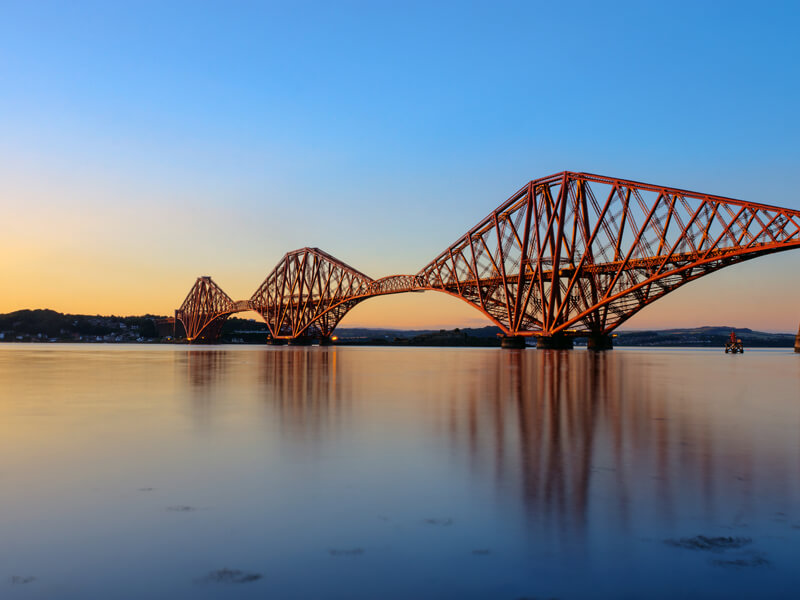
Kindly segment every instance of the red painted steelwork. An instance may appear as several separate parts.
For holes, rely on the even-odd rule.
[[[250,299],[250,304],[265,320],[273,337],[291,339],[303,336],[317,336],[328,337],[346,312],[367,297],[373,280],[369,277],[317,248],[304,248],[286,254]]]
[[[208,275],[198,278],[179,309],[175,313],[175,319],[181,322],[186,333],[187,341],[206,340],[215,340],[218,336],[222,325],[228,316],[243,309],[240,303],[234,302]]]
[[[800,211],[584,173],[564,172],[529,182],[415,275],[400,275],[374,280],[317,248],[306,248],[288,253],[249,300],[235,303],[217,287],[202,287],[200,278],[177,314],[192,340],[210,324],[240,310],[255,310],[263,316],[274,338],[329,337],[345,313],[361,301],[372,296],[412,291],[435,290],[459,297],[477,308],[510,336],[606,335],[640,310],[680,286],[726,266],[771,253],[800,247]]]

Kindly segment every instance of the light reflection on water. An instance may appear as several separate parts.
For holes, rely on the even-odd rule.
[[[7,345],[0,346],[0,596],[26,598],[256,597],[309,598],[732,597],[795,597],[800,578],[795,572],[800,529],[800,358],[789,351],[755,351],[734,357],[718,351],[620,350],[604,353],[482,349],[180,347]]]

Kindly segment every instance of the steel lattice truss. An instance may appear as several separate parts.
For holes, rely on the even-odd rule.
[[[319,335],[328,337],[345,314],[360,301],[375,294],[369,294],[373,282],[371,278],[317,248],[305,248],[286,254],[250,299],[250,304],[265,320],[274,338],[295,338],[300,336]]]
[[[493,319],[506,333],[515,335],[608,333],[647,305],[680,286],[720,268],[769,253],[800,246],[800,212],[680,190],[580,173],[567,172],[530,182],[420,272],[428,289],[436,289],[462,297]]]
[[[176,320],[180,321],[185,330],[187,339],[191,341],[202,338],[212,339],[217,337],[220,329],[226,317],[240,310],[241,303],[234,302],[210,277],[204,276],[198,278],[179,309],[175,313]]]
[[[436,290],[456,296],[475,306],[509,335],[602,335],[610,332],[645,306],[684,284],[731,264],[775,252],[800,247],[800,211],[583,173],[565,172],[530,182],[415,275],[397,275],[374,280],[317,248],[306,248],[286,254],[249,301],[234,302],[208,278],[200,278],[176,315],[185,325],[188,339],[194,339],[206,326],[240,310],[257,310],[268,324],[272,337],[328,336],[351,307],[372,296],[420,290]]]

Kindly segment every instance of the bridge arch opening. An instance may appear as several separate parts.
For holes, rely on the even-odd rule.
[[[800,280],[784,276],[796,268],[798,257],[790,252],[769,257],[759,257],[710,273],[688,285],[680,286],[654,303],[633,314],[622,326],[634,330],[692,328],[706,326],[723,326],[737,328],[748,328],[772,332],[790,332],[796,329],[795,319],[786,317],[796,312],[797,300],[800,296]]]
[[[372,297],[360,303],[347,312],[339,323],[337,329],[348,328],[390,329],[399,330],[434,330],[463,328],[479,328],[497,325],[473,305],[458,297],[432,290],[419,292],[408,292]]]

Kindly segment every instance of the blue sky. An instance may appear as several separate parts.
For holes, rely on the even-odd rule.
[[[5,215],[0,275],[15,289],[0,296],[0,311],[43,306],[76,312],[171,312],[198,274],[211,274],[233,297],[248,297],[286,250],[316,245],[375,277],[419,269],[529,179],[565,169],[590,171],[800,209],[793,179],[800,156],[798,4],[777,2],[759,6],[741,3],[351,3],[93,3],[3,2],[0,6],[0,197]],[[673,294],[642,313],[642,323],[685,324],[719,315],[719,310],[680,316],[719,293],[735,293],[746,282],[765,277],[763,297],[746,298],[722,316],[773,329],[795,328],[800,311],[778,303],[772,316],[753,320],[751,308],[769,300],[767,290],[800,297],[798,258],[789,252],[724,271]],[[432,324],[451,325],[451,298],[437,308],[411,306],[419,300],[378,300],[394,311],[430,311]],[[379,304],[374,317],[365,312],[363,324],[377,324]]]

